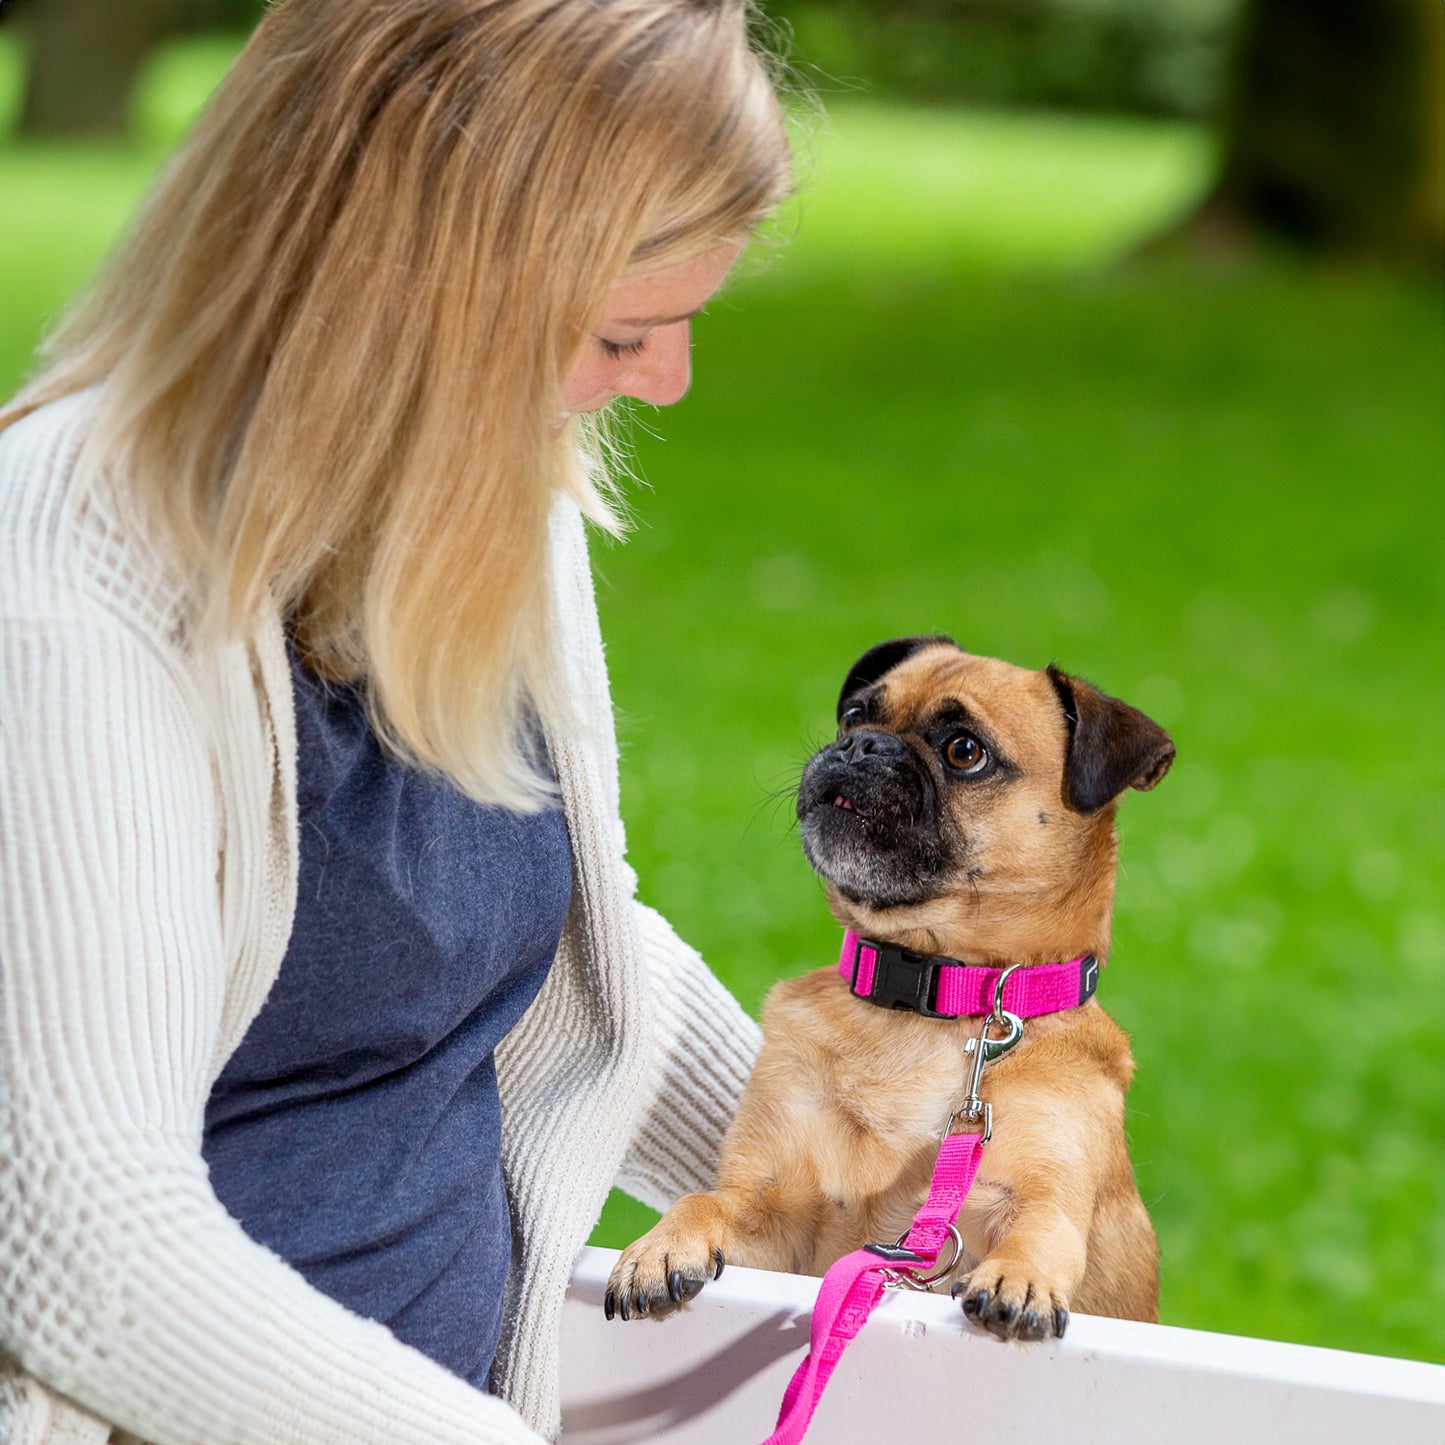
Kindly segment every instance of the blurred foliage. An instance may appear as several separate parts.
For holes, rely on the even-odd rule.
[[[1445,267],[1445,8],[1428,0],[1337,0],[1308,4],[1252,0],[1245,6],[1221,113],[1222,164],[1218,181],[1196,222],[1216,234],[1243,229],[1266,233],[1303,249],[1347,255],[1360,253]]]
[[[237,34],[247,33],[258,22],[266,7],[267,0],[162,0],[174,33],[185,33],[222,31]],[[3,0],[0,22],[22,30],[28,19],[43,6],[54,8],[58,0]],[[117,0],[80,0],[81,4],[94,8],[117,8]],[[120,0],[121,4],[133,7],[151,0]]]
[[[1197,118],[1209,114],[1221,89],[1237,0],[766,0],[768,10],[794,32],[794,63],[824,92],[861,86],[878,95],[932,101],[1119,112]]]
[[[142,148],[152,150],[171,146],[179,139],[235,56],[238,45],[233,35],[202,31],[158,48],[149,56],[137,80],[127,110],[127,135]]]
[[[247,33],[264,13],[263,0],[101,0],[6,0],[0,11],[6,34],[16,36],[27,52],[26,81],[15,106],[18,129],[25,137],[112,136],[125,130],[130,97],[144,63],[162,42],[181,34],[223,32],[235,35]]]
[[[794,838],[789,789],[809,751],[830,733],[837,682],[852,659],[883,636],[938,630],[1028,665],[1055,659],[1148,710],[1174,732],[1181,759],[1159,791],[1125,803],[1115,949],[1100,997],[1132,1035],[1140,1069],[1128,1115],[1136,1170],[1162,1242],[1166,1322],[1428,1359],[1445,1356],[1445,959],[1441,630],[1445,359],[1439,289],[1413,277],[1255,257],[1119,266],[1137,243],[1195,207],[1213,171],[1207,136],[1197,128],[1132,120],[991,115],[840,101],[815,137],[814,178],[789,217],[793,238],[766,266],[754,261],[698,322],[695,393],[661,418],[639,417],[637,531],[625,546],[597,548],[600,599],[622,735],[624,818],[643,889],[753,1010],[773,979],[829,962],[838,936]],[[142,147],[7,145],[0,153],[0,391],[17,381],[39,327],[95,262],[193,101],[218,76],[225,50],[192,42],[152,59],[133,107]],[[596,1237],[620,1244],[647,1216],[619,1196]],[[0,43],[0,112],[18,67]]]
[[[825,92],[863,86],[880,95],[932,100],[1195,117],[1208,114],[1221,89],[1230,29],[1240,0],[764,0],[764,7],[794,38],[793,55],[802,72]],[[118,125],[110,95],[128,90],[141,57],[157,38],[212,30],[244,34],[264,11],[263,0],[19,0],[5,0],[0,17],[9,28],[42,41],[46,93],[56,97],[28,128],[37,133],[113,132]]]

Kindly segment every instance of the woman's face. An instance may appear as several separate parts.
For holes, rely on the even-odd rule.
[[[563,384],[563,417],[598,409],[617,396],[630,396],[661,407],[680,400],[690,383],[690,320],[719,287],[739,255],[742,242],[724,244],[692,260],[620,280],[611,288],[604,311],[570,367]]]

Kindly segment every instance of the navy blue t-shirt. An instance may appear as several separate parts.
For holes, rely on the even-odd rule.
[[[557,948],[571,898],[570,845],[559,809],[525,817],[477,804],[444,781],[405,766],[382,750],[356,693],[324,685],[292,652],[297,721],[300,866],[297,910],[286,955],[266,1002],[216,1083],[207,1107],[203,1151],[217,1196],[251,1237],[277,1252],[320,1289],[484,1389],[497,1341],[511,1250],[510,1220],[500,1163],[501,1120],[493,1050],[538,994]]]

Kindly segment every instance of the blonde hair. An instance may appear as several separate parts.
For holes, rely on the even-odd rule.
[[[547,618],[546,533],[555,492],[567,491],[597,524],[617,530],[594,437],[557,426],[563,377],[618,276],[680,263],[747,234],[784,196],[792,176],[783,121],[746,0],[285,0],[266,16],[102,271],[42,349],[43,372],[0,417],[2,428],[50,399],[104,381],[92,451],[114,464],[173,537],[180,564],[199,586],[198,637],[244,628],[272,598],[316,670],[364,686],[376,728],[401,757],[444,774],[478,800],[529,810],[549,797],[535,757],[534,729],[571,725]]]

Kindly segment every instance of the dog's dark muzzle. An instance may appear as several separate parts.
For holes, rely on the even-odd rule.
[[[889,831],[900,828],[930,827],[934,824],[935,794],[931,778],[920,758],[896,735],[876,729],[858,728],[819,751],[806,767],[799,792],[798,814],[801,819],[814,808],[825,806],[856,814],[858,821]]]
[[[816,753],[805,768],[798,795],[801,845],[811,866],[849,898],[880,907],[916,902],[933,894],[949,860],[938,827],[939,798],[926,762],[900,737],[878,729],[858,728]]]

